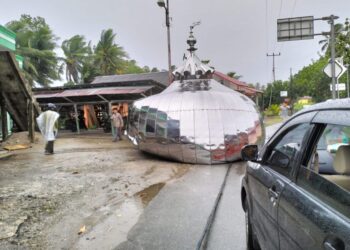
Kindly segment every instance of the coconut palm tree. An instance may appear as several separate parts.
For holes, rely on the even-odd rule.
[[[69,82],[79,83],[81,78],[83,66],[84,63],[90,55],[91,50],[89,46],[86,42],[84,36],[76,35],[71,38],[62,42],[62,46],[61,47],[64,53],[65,57],[60,59],[64,62],[66,76],[66,80]]]
[[[112,29],[108,29],[102,31],[100,39],[94,51],[95,53],[95,61],[97,66],[99,70],[102,75],[107,75],[116,74],[117,70],[122,70],[123,62],[128,56],[122,47],[118,45],[114,42],[116,34],[114,34]]]
[[[54,51],[56,45],[57,38],[53,33],[49,26],[46,23],[44,18],[40,17],[36,17],[34,18],[28,15],[22,15],[19,20],[12,21],[6,24],[6,27],[13,31],[17,34],[16,41],[16,53],[24,57],[24,63],[23,65],[24,75],[32,86],[35,82],[43,86],[47,86],[55,80],[59,80],[58,63],[57,57]]]
[[[329,45],[330,37],[331,36],[327,35],[324,37],[326,38],[319,41],[319,44],[322,45],[321,50],[322,51],[327,53],[329,49]],[[339,23],[338,23],[334,25],[334,29],[336,38],[336,44],[337,42],[337,38],[340,33],[344,30],[343,24]]]

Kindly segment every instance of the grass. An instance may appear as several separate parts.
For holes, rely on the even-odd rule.
[[[265,116],[264,121],[265,126],[269,126],[273,125],[277,123],[280,123],[284,120],[279,116]]]

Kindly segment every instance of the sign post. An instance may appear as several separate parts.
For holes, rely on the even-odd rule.
[[[333,86],[332,91],[332,98],[335,99],[336,97],[335,86],[336,82],[335,49],[335,39],[334,20],[340,18],[336,16],[333,15],[325,17],[319,18],[315,18],[312,16],[308,16],[292,18],[277,19],[277,41],[289,41],[296,40],[313,39],[315,35],[330,35],[331,58],[330,60],[331,66],[330,72],[331,70],[332,86]],[[330,25],[330,32],[323,32],[319,34],[314,33],[314,20],[320,20],[327,21]]]

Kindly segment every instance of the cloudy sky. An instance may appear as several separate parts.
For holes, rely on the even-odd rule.
[[[195,35],[197,39],[198,55],[202,60],[210,60],[210,64],[217,70],[222,72],[235,71],[242,76],[242,80],[251,83],[258,82],[264,84],[272,80],[272,57],[266,57],[266,53],[280,52],[282,56],[276,57],[276,79],[288,79],[291,67],[294,74],[300,69],[319,57],[320,49],[318,41],[323,38],[319,36],[312,40],[297,41],[278,43],[276,36],[276,19],[282,18],[312,15],[316,18],[333,14],[340,17],[337,21],[343,23],[346,17],[350,17],[350,0],[214,0],[170,0],[172,60],[172,64],[180,65],[187,47],[186,42],[191,24],[196,21],[201,21],[201,25],[195,28]],[[33,16],[43,16],[60,39],[59,43],[77,34],[83,35],[95,45],[103,29],[112,28],[117,34],[116,42],[128,52],[130,58],[135,59],[140,66],[157,67],[161,69],[167,69],[167,58],[165,12],[156,4],[156,0],[29,0],[17,0],[16,2],[0,0],[1,6],[0,25],[19,18],[24,13]],[[316,21],[315,26],[315,32],[329,31],[329,25],[323,21]]]

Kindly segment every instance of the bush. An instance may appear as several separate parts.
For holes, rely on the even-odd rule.
[[[280,108],[279,105],[275,104],[270,105],[265,111],[264,114],[267,116],[278,116],[280,112]]]
[[[297,103],[296,102],[293,106],[293,112],[295,113],[303,109],[305,105],[306,106],[309,106],[315,104],[311,102],[307,104]]]

